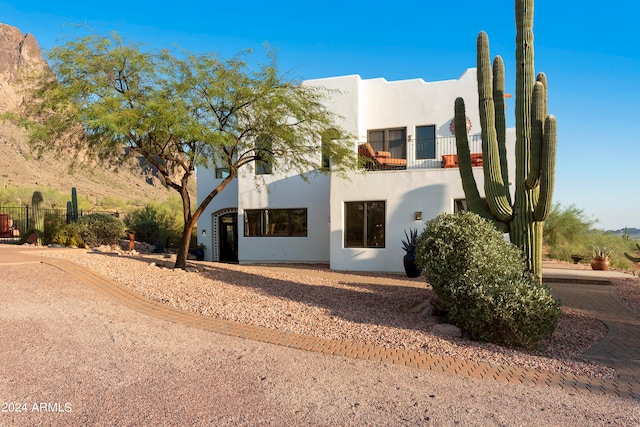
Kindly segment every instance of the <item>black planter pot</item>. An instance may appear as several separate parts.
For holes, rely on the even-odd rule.
[[[200,248],[199,248],[195,250],[196,261],[197,260],[204,260],[204,249]]]
[[[415,253],[408,253],[404,255],[403,260],[404,267],[407,277],[411,278],[420,277],[420,272],[415,264]]]

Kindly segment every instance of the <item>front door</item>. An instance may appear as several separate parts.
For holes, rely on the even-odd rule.
[[[234,212],[223,215],[219,217],[219,233],[220,237],[219,244],[219,262],[238,262],[238,243],[237,220],[237,213]]]

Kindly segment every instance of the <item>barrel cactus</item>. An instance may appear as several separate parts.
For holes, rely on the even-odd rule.
[[[32,196],[32,215],[34,223],[34,230],[38,237],[37,241],[37,245],[42,245],[42,237],[44,233],[44,214],[42,205],[43,199],[42,193],[39,191],[35,191]]]
[[[631,255],[625,252],[624,254],[626,258],[633,262],[640,262],[640,257],[634,257]],[[640,251],[640,244],[636,243],[637,249],[639,253]]]
[[[509,186],[506,146],[506,127],[504,95],[504,65],[501,57],[497,56],[491,66],[488,35],[482,31],[477,38],[477,72],[480,120],[482,131],[483,167],[485,200],[481,198],[472,171],[470,152],[467,135],[465,106],[463,98],[456,99],[454,124],[459,163],[459,169],[469,209],[492,221],[499,229],[510,234],[511,241],[523,250],[529,271],[541,281],[543,225],[551,209],[554,178],[556,143],[556,118],[547,114],[547,80],[543,72],[534,77],[533,24],[533,0],[515,0],[516,29],[516,101],[515,188],[513,200]]]

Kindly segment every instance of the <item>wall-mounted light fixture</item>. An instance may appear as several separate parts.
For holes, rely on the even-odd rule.
[[[201,236],[206,236],[207,232],[206,229],[202,229],[201,234],[203,235]]]
[[[417,221],[421,221],[422,219],[422,213],[421,211],[418,211],[414,212],[414,219]]]

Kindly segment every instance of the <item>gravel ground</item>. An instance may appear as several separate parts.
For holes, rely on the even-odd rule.
[[[3,265],[0,279],[0,402],[4,411],[0,411],[0,426],[46,425],[67,426],[83,425],[280,426],[445,426],[456,425],[511,426],[566,425],[597,426],[608,425],[625,426],[640,425],[640,412],[638,402],[586,393],[571,394],[555,388],[525,386],[422,371],[374,362],[330,356],[230,337],[167,322],[135,312],[72,278],[64,272],[46,264]],[[119,262],[142,271],[157,269],[119,257]],[[183,275],[193,280],[195,274],[181,273],[166,276],[162,276],[178,283]],[[106,264],[112,257],[89,254],[80,257],[94,259]],[[247,275],[244,269],[231,268],[234,274]],[[369,285],[360,292],[376,292]],[[134,269],[120,274],[133,275]]]
[[[434,354],[490,363],[543,369],[601,378],[613,378],[618,375],[613,369],[582,359],[579,355],[604,338],[608,330],[604,324],[573,309],[563,308],[555,333],[545,344],[544,350],[532,352],[462,339],[438,336],[431,331],[437,319],[423,317],[410,310],[426,299],[433,297],[433,293],[422,279],[409,279],[399,274],[335,274],[320,266],[284,267],[203,263],[192,263],[198,271],[192,272],[171,269],[172,261],[157,255],[119,255],[83,250],[64,250],[60,251],[43,251],[43,255],[70,259],[125,285],[147,297],[180,309],[243,323],[325,338],[370,343],[393,348],[426,351]],[[639,289],[637,280],[631,279],[626,286],[628,299],[634,300],[634,289]]]

